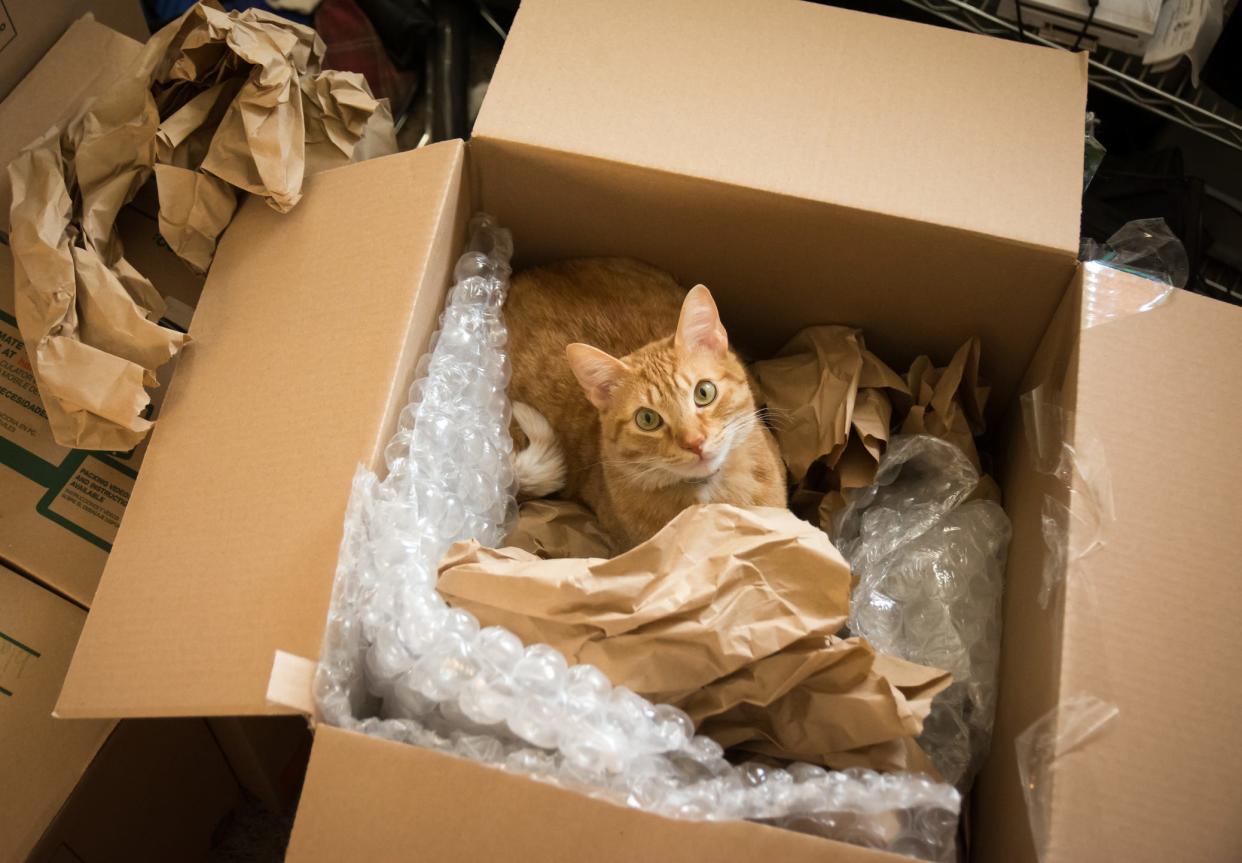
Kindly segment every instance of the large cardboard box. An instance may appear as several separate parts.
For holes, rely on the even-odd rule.
[[[145,444],[123,454],[70,450],[55,443],[41,404],[15,318],[12,256],[0,235],[0,525],[0,561],[26,573],[82,605],[89,606],[144,454]],[[21,149],[107,87],[125,70],[142,48],[139,43],[91,19],[78,19],[0,105],[0,165],[5,166]],[[187,328],[204,279],[190,272],[160,240],[151,205],[145,201],[125,208],[120,221],[123,243],[132,261],[169,299],[168,321],[176,327]],[[0,170],[0,232],[7,228],[12,194],[6,170]],[[162,384],[171,378],[172,365],[160,371]],[[164,388],[156,390],[153,410],[158,410]]]
[[[1124,276],[1100,293],[1077,262],[1086,58],[797,2],[526,0],[513,26],[470,144],[453,141],[311,177],[302,203],[286,217],[250,200],[225,235],[174,382],[57,709],[66,717],[281,713],[310,705],[309,678],[322,638],[350,482],[356,463],[379,466],[418,359],[426,348],[472,211],[486,209],[513,231],[518,265],[575,255],[632,254],[713,289],[732,339],[762,356],[807,324],[839,322],[865,327],[870,348],[897,365],[925,352],[943,362],[966,337],[979,335],[992,390],[992,453],[1015,529],[1006,586],[1000,705],[991,757],[974,793],[969,851],[983,862],[1035,859],[1013,745],[1016,734],[1070,696],[1089,693],[1120,710],[1109,729],[1057,763],[1048,803],[1047,860],[1234,859],[1242,856],[1240,742],[1230,719],[1242,709],[1229,627],[1242,611],[1234,535],[1242,509],[1242,461],[1232,440],[1242,416],[1232,357],[1242,334],[1242,311],[1180,292],[1161,308],[1097,324],[1101,303],[1137,308],[1146,283]],[[552,860],[900,859],[755,824],[672,822],[423,750],[319,727],[288,859],[401,858]],[[1116,516],[1099,551],[1070,564],[1048,611],[1037,602],[1046,553],[1040,518],[1045,495],[1061,495],[1073,516],[1083,499],[1034,469],[1017,398],[1038,386],[1058,394],[1070,417],[1066,442],[1081,445],[1089,428],[1110,469]]]
[[[88,13],[96,17],[100,22],[137,40],[144,41],[149,32],[143,14],[140,0],[32,0],[0,0],[0,99],[4,98],[32,67],[39,61],[73,21]]]

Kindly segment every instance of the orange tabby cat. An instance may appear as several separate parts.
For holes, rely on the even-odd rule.
[[[518,457],[517,473],[526,497],[559,491],[588,505],[623,549],[649,538],[684,508],[699,503],[721,502],[742,505],[785,506],[785,473],[771,434],[759,419],[747,372],[731,350],[709,291],[701,285],[687,293],[665,272],[629,259],[578,259],[515,273],[505,308],[513,373],[510,387],[515,419],[532,442]]]

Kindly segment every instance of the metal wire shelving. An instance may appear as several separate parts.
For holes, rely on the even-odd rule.
[[[1194,87],[1186,62],[1164,72],[1154,72],[1141,64],[1141,58],[1111,49],[1097,47],[1089,58],[1089,81],[1091,85],[1234,148],[1242,150],[1242,111],[1218,96],[1205,85]],[[907,4],[963,29],[986,35],[1018,39],[1018,25],[999,16],[1000,0],[902,0]],[[1065,47],[1027,30],[1026,40],[1058,49]]]

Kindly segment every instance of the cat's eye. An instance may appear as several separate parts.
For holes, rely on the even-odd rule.
[[[715,384],[709,380],[702,380],[697,383],[694,389],[693,397],[695,404],[701,407],[711,404],[715,399],[717,395],[717,389]]]
[[[653,431],[659,428],[663,423],[662,417],[652,409],[643,407],[637,410],[634,416],[634,421],[639,428],[645,431]]]

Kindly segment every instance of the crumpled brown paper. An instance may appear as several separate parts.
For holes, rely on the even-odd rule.
[[[950,674],[875,652],[864,639],[830,637],[803,642],[764,661],[765,667],[726,692],[737,704],[720,714],[712,713],[716,693],[711,687],[681,705],[697,721],[700,715],[708,717],[697,728],[723,745],[775,758],[825,764],[838,769],[862,767],[885,771],[908,771],[937,775],[936,769],[916,741],[935,695],[949,686]],[[797,685],[767,691],[771,681],[787,674]],[[892,736],[896,725],[908,733]]]
[[[848,327],[822,326],[803,330],[781,349],[775,358],[752,364],[752,372],[760,387],[765,404],[774,421],[774,433],[782,455],[795,481],[801,480],[813,462],[824,456],[833,464],[846,446],[857,389],[863,366],[860,332]]]
[[[525,501],[520,505],[516,525],[504,542],[505,546],[521,549],[543,559],[568,558],[595,558],[612,557],[614,545],[591,512],[581,505],[570,501],[543,499]]]
[[[947,674],[878,655],[863,640],[836,638],[847,617],[851,575],[847,564],[821,531],[785,510],[710,505],[688,508],[651,539],[613,559],[542,559],[518,548],[489,549],[472,542],[453,545],[441,563],[437,590],[452,604],[473,612],[483,625],[503,625],[528,643],[550,643],[574,663],[592,663],[613,680],[653,700],[682,706],[704,733],[716,734],[722,743],[781,757],[796,757],[832,766],[865,765],[888,770],[930,768],[913,740],[920,732],[934,694],[950,683]]]
[[[906,377],[909,402],[901,428],[903,434],[927,433],[953,442],[965,452],[977,469],[982,469],[973,438],[984,431],[984,408],[991,388],[980,383],[979,370],[981,348],[978,338],[972,338],[962,345],[946,367],[937,370],[928,356],[921,356],[914,361]]]
[[[374,99],[359,75],[319,71],[324,45],[312,30],[259,10],[231,13],[199,4],[152,38],[130,71],[108,94],[86,103],[76,115],[32,144],[8,167],[14,190],[9,241],[15,258],[17,317],[56,441],[64,446],[121,451],[135,446],[148,431],[146,387],[155,386],[154,370],[177,353],[188,337],[156,324],[165,309],[160,293],[126,261],[114,225],[118,213],[154,172],[159,194],[161,232],[173,250],[199,271],[209,266],[217,239],[236,209],[238,189],[263,196],[281,212],[297,203],[308,165],[323,168],[396,149],[388,105]]]
[[[977,338],[966,341],[945,368],[936,368],[928,356],[918,357],[904,379],[866,349],[860,330],[842,326],[814,326],[799,332],[774,359],[754,364],[755,379],[772,420],[773,429],[794,482],[790,503],[792,511],[826,528],[844,504],[847,491],[870,485],[894,424],[902,434],[927,433],[950,440],[962,448],[978,469],[980,465],[973,437],[984,432],[983,410],[990,389],[979,378],[980,344]]]
[[[754,375],[773,424],[774,433],[795,484],[790,507],[798,514],[824,524],[844,502],[842,491],[871,485],[893,421],[889,390],[908,396],[907,382],[866,348],[861,331],[846,326],[816,326],[801,330],[773,359],[753,364]]]

